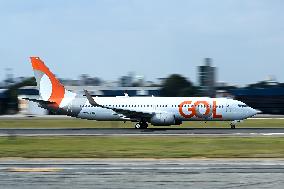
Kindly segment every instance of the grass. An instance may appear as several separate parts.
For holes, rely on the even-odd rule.
[[[0,137],[0,157],[13,157],[36,158],[195,158],[199,157],[212,158],[284,158],[284,137],[246,137],[242,138],[224,137],[212,137],[208,138],[202,137],[145,137],[139,137]]]
[[[15,120],[7,119],[0,119],[0,128],[133,128],[135,123],[127,122],[126,123],[120,122],[115,122],[107,121],[105,122],[91,121],[79,119],[46,119],[30,118],[25,119],[19,119]],[[284,127],[284,119],[251,119],[237,124],[237,128],[279,128]],[[202,122],[197,122],[191,121],[193,122],[185,122],[180,126],[170,126],[173,128],[230,128],[229,122],[206,122],[208,123]],[[152,127],[154,126],[149,126]]]

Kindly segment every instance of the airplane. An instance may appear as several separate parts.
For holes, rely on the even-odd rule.
[[[24,99],[38,103],[39,107],[45,108],[56,114],[64,115],[84,119],[102,121],[128,121],[135,122],[135,128],[140,129],[146,129],[150,123],[154,126],[163,126],[180,125],[185,121],[230,121],[230,127],[234,130],[237,123],[245,119],[252,117],[259,112],[240,101],[226,98],[192,97],[157,97],[153,96],[143,97],[129,97],[126,93],[124,96],[108,97],[92,97],[88,90],[84,90],[84,95],[67,90],[60,82],[39,57],[30,57],[33,70],[40,96],[39,99],[24,98]]]

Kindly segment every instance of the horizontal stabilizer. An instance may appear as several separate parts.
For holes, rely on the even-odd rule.
[[[22,99],[30,101],[35,102],[46,105],[57,104],[54,102],[47,101],[35,99],[26,98],[22,98]]]

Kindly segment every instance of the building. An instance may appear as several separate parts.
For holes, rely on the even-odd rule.
[[[215,90],[216,82],[216,68],[211,66],[212,62],[212,59],[210,58],[205,58],[205,65],[201,66],[198,67],[199,77],[199,84],[202,96],[215,97],[216,95],[216,88]]]
[[[6,112],[7,103],[6,105],[7,98],[8,98],[6,93],[7,89],[0,89],[0,115],[5,114]]]
[[[39,92],[36,88],[35,86],[26,86],[28,87],[23,87],[19,89],[18,90],[18,102],[19,114],[28,115],[46,115],[50,113],[48,111],[44,109],[39,107],[37,103],[35,102],[24,100],[23,99],[23,98],[38,99],[39,99]]]
[[[84,89],[88,90],[93,96],[107,96],[111,97],[118,96],[123,96],[125,92],[126,93],[130,96],[160,96],[160,87],[123,87],[105,86],[66,86],[66,90],[67,89],[71,91],[75,91],[80,94],[84,95]]]

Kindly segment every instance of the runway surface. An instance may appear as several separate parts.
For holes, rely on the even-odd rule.
[[[166,129],[162,128],[148,129],[144,129],[140,130],[132,128],[88,128],[68,129],[65,128],[61,129],[0,129],[0,136],[284,136],[284,128],[242,128],[232,129],[222,128],[218,129],[214,128],[200,128],[196,129],[186,128],[177,128],[179,129],[172,128]]]
[[[38,188],[36,189],[51,188],[59,188],[63,189],[78,188],[125,188],[123,189],[134,188],[138,189],[143,188],[161,189],[164,188],[277,188],[282,189],[284,184],[284,160],[275,160],[271,159],[261,160],[249,160],[237,159],[221,160],[217,159],[213,160],[193,160],[189,159],[185,160],[123,160],[119,159],[105,160],[87,159],[67,160],[0,160],[0,188],[13,189],[19,188],[24,189]]]

